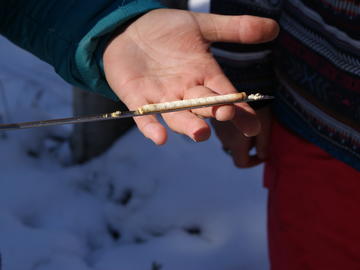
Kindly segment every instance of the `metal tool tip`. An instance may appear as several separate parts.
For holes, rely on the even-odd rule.
[[[254,94],[250,94],[248,97],[249,100],[254,100],[254,101],[258,100],[271,99],[275,98],[273,96],[265,95],[258,93]]]

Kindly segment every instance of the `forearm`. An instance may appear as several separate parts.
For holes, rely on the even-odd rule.
[[[95,91],[99,89],[104,94],[114,97],[101,73],[101,64],[96,60],[102,59],[96,56],[99,52],[98,45],[114,30],[131,19],[152,9],[162,7],[156,0],[94,0],[90,1],[80,0],[65,0],[61,1],[51,0],[10,0],[1,2],[0,15],[0,33],[22,48],[29,51],[41,59],[54,66],[55,70],[67,81],[83,88],[89,88]]]

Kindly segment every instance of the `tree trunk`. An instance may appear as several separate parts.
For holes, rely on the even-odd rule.
[[[71,141],[71,146],[73,154],[73,160],[77,163],[83,163],[101,154],[109,148],[114,142],[119,137],[124,134],[134,126],[134,121],[130,117],[125,119],[114,120],[86,123],[74,125]],[[121,110],[127,110],[126,106],[120,102],[116,102],[93,93],[76,88],[73,89],[73,107],[74,115],[83,115],[105,113]]]

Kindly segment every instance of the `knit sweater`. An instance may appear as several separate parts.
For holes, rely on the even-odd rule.
[[[258,46],[242,46],[230,44],[215,44],[214,51],[228,76],[239,89],[273,91],[276,99],[273,105],[275,115],[280,122],[299,135],[322,148],[336,158],[348,164],[354,168],[360,171],[360,0],[286,0],[282,1],[272,0],[212,0],[211,10],[216,13],[227,14],[249,14],[265,16],[275,18],[279,22],[281,29],[279,36],[274,42]]]

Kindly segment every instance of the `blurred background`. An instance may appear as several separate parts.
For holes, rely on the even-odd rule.
[[[139,133],[131,121],[112,121],[112,122],[70,126],[60,126],[0,133],[0,250],[3,270],[96,270],[184,270],[205,270],[267,269],[266,218],[266,191],[262,186],[262,166],[251,169],[237,169],[214,136],[207,142],[195,143],[183,136],[171,133],[167,145],[158,148]],[[0,123],[38,120],[101,112],[109,112],[124,106],[100,98],[82,90],[73,88],[56,75],[51,67],[11,44],[0,36]],[[191,0],[188,5],[192,10],[208,12],[208,0]],[[164,1],[176,7],[183,8],[188,4],[182,0]]]

